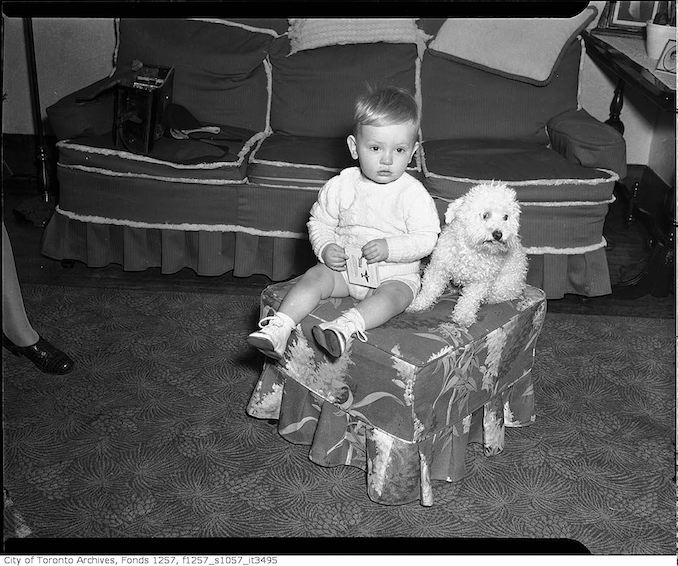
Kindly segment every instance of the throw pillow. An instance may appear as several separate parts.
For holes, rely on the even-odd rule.
[[[595,6],[589,6],[576,16],[571,18],[495,18],[491,19],[477,18],[450,18],[445,21],[435,38],[429,45],[430,50],[478,68],[534,84],[543,85],[549,82],[565,49],[578,34],[594,19],[597,13]]]
[[[417,27],[416,19],[411,18],[290,18],[288,33],[290,41],[290,55],[299,51],[314,49],[322,46],[380,42],[393,43],[415,43],[420,50],[424,50],[426,40],[431,38]]]

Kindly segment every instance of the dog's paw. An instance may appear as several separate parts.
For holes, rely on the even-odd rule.
[[[452,320],[459,326],[464,328],[468,328],[474,324],[477,320],[477,316],[473,313],[463,312],[464,311],[459,312],[455,310],[452,315]]]
[[[432,307],[432,303],[421,299],[421,296],[417,296],[410,304],[406,309],[406,312],[419,312],[427,310]]]

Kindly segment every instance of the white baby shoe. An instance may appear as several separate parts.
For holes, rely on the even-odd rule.
[[[363,317],[355,308],[351,308],[334,320],[323,323],[313,326],[312,330],[312,334],[317,344],[334,357],[340,357],[353,341],[354,335],[362,342],[367,342],[367,337],[365,333],[365,325]]]
[[[259,324],[260,330],[251,333],[247,338],[248,343],[256,348],[268,357],[278,360],[282,358],[286,349],[289,336],[296,325],[292,319],[286,314],[278,312],[276,314],[262,318]]]

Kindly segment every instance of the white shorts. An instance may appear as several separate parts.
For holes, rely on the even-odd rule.
[[[388,276],[381,279],[381,285],[387,281],[400,281],[406,284],[411,289],[413,296],[413,298],[416,297],[421,287],[421,275],[418,273],[412,273],[408,274],[404,274]],[[348,270],[340,271],[348,288],[349,296],[357,300],[362,301],[373,293],[374,289],[369,287],[348,283]]]

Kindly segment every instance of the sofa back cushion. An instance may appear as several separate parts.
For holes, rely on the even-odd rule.
[[[393,85],[403,87],[415,94],[417,48],[416,44],[392,43],[376,43],[326,46],[297,52],[291,55],[288,37],[282,37],[276,40],[271,48],[272,82],[271,125],[274,132],[300,136],[323,137],[342,137],[349,134],[353,125],[353,114],[355,98],[366,89],[367,84],[376,86]]]
[[[269,95],[267,74],[263,63],[271,42],[278,34],[275,30],[222,20],[132,19],[120,19],[115,74],[128,72],[134,59],[150,65],[175,67],[173,102],[187,108],[202,123],[237,126],[257,131],[265,130]]]
[[[472,66],[430,49],[425,52],[421,72],[422,120],[422,136],[424,140],[461,139],[519,140],[543,144],[549,143],[545,128],[549,119],[565,111],[577,108],[577,98],[581,49],[580,40],[574,40],[565,50],[550,81],[544,85],[536,85],[524,80],[508,77]]]

